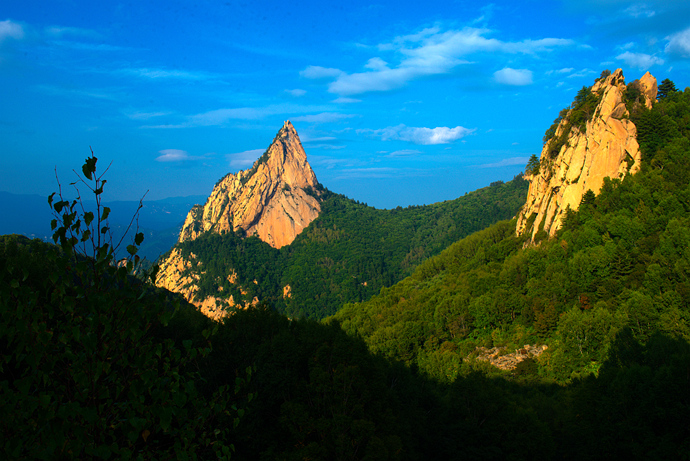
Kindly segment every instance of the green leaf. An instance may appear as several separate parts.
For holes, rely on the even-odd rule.
[[[93,174],[96,170],[96,166],[97,158],[93,156],[86,159],[84,164],[82,167],[82,171],[84,175],[87,179],[92,180],[93,178]]]
[[[140,232],[141,233],[137,233],[135,237],[135,244],[140,246],[144,239],[144,234]]]
[[[107,219],[110,213],[111,209],[108,207],[103,207],[103,211],[101,219],[103,221]]]
[[[91,212],[88,212],[84,213],[84,224],[88,226],[92,222],[94,218],[94,214]]]
[[[127,247],[127,251],[130,255],[134,255],[137,253],[138,249],[136,246],[132,245],[128,245]]]
[[[52,206],[53,200],[56,193],[54,191],[53,193],[49,195],[48,200],[49,206],[50,204],[52,208]]]

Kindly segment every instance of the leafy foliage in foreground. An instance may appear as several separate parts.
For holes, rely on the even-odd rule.
[[[431,255],[437,254],[453,242],[499,220],[514,216],[523,203],[527,190],[527,182],[519,177],[507,183],[500,182],[457,199],[425,206],[379,210],[327,191],[323,191],[322,213],[289,245],[277,251],[255,237],[244,238],[236,233],[206,234],[192,241],[182,243],[177,246],[185,256],[194,253],[197,266],[188,269],[200,275],[198,284],[201,296],[233,296],[234,300],[258,298],[269,302],[278,310],[292,317],[322,318],[333,313],[345,303],[367,299],[384,287],[389,286],[409,275],[416,266]],[[237,282],[246,292],[228,281],[228,274],[237,273]],[[290,286],[290,297],[284,296],[283,289]]]
[[[682,93],[672,93],[649,110],[640,104],[634,114],[643,156],[642,171],[623,180],[606,180],[597,197],[582,202],[579,211],[569,213],[558,236],[537,246],[523,250],[523,240],[514,235],[514,222],[502,222],[464,239],[420,265],[412,276],[363,303],[347,305],[335,316],[349,333],[361,335],[373,351],[414,364],[436,378],[452,381],[458,374],[461,361],[478,346],[507,346],[510,351],[535,342],[548,344],[549,349],[539,360],[539,373],[562,382],[599,369],[617,332],[628,327],[636,340],[644,342],[656,332],[690,340],[690,117],[690,89]]]
[[[224,385],[203,394],[199,389],[200,376],[194,369],[198,361],[210,352],[209,329],[195,342],[188,338],[176,343],[167,331],[180,302],[131,276],[142,234],[126,249],[133,258],[116,265],[113,259],[114,251],[105,220],[109,210],[98,207],[96,212],[80,212],[80,199],[69,201],[51,195],[49,201],[56,217],[52,224],[59,247],[17,236],[5,236],[0,239],[0,343],[3,353],[0,369],[0,452],[4,459],[39,459],[132,458],[139,459],[166,458],[193,459],[199,456],[228,456],[233,448],[225,439],[237,416],[230,399],[235,387]],[[95,176],[96,158],[91,156],[83,166],[84,177],[77,182],[89,188],[99,202],[105,181]]]

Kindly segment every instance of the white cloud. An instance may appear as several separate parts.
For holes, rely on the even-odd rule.
[[[590,69],[586,68],[573,73],[566,78],[578,78],[585,77],[592,74],[596,74],[596,72]]]
[[[354,114],[345,114],[329,112],[324,112],[319,114],[307,115],[301,116],[293,118],[293,121],[300,121],[314,123],[326,123],[333,122],[358,116]]]
[[[189,117],[189,126],[214,126],[221,125],[232,119],[258,119],[266,115],[260,109],[254,108],[235,108],[231,109],[218,109],[195,115]]]
[[[530,158],[527,157],[514,157],[510,158],[504,159],[498,162],[494,163],[478,165],[479,168],[496,168],[508,166],[521,165],[526,165]]]
[[[0,21],[0,44],[6,39],[11,38],[18,40],[23,38],[25,33],[23,27],[19,24],[8,19],[4,21]]]
[[[414,34],[397,37],[390,42],[378,45],[378,51],[392,51],[401,56],[398,66],[392,66],[379,57],[370,58],[365,65],[366,71],[347,74],[336,69],[315,68],[313,65],[301,73],[305,77],[308,70],[321,77],[334,76],[335,80],[329,85],[329,92],[344,96],[348,96],[373,91],[387,91],[399,88],[416,78],[447,73],[457,66],[470,63],[465,57],[480,52],[535,55],[544,52],[549,52],[557,48],[575,45],[574,41],[567,39],[549,38],[508,42],[485,37],[494,31],[488,29],[472,28],[442,32],[439,27],[431,27]]]
[[[345,104],[362,102],[361,101],[360,99],[349,98],[347,97],[340,97],[335,99],[331,102],[336,103]]]
[[[265,149],[254,149],[238,153],[228,154],[227,153],[226,157],[229,162],[230,167],[237,168],[242,168],[250,166],[264,153]]]
[[[664,60],[648,54],[640,53],[625,52],[617,56],[616,55],[616,59],[623,60],[628,66],[636,68],[640,70],[645,70],[649,68],[654,65],[662,65],[664,62]]]
[[[475,129],[469,129],[459,126],[454,128],[444,127],[429,128],[423,127],[410,127],[400,124],[401,125],[375,130],[358,130],[358,133],[370,133],[376,136],[380,136],[382,140],[398,140],[410,142],[420,145],[425,145],[446,144],[457,140],[475,131]]]
[[[285,92],[286,92],[294,97],[300,97],[306,94],[308,92],[305,90],[301,89],[297,89],[287,90],[286,88]]]
[[[100,37],[100,34],[93,30],[74,27],[53,26],[45,28],[46,35],[53,37],[61,37],[66,35],[88,37],[96,38]]]
[[[672,35],[668,37],[669,41],[665,48],[665,51],[667,54],[674,55],[685,58],[690,58],[690,28]]]
[[[529,69],[514,69],[507,67],[495,72],[494,73],[494,78],[496,82],[507,85],[520,86],[533,84],[532,73]]]
[[[160,155],[155,160],[159,162],[178,162],[195,159],[190,156],[186,151],[177,149],[167,149],[159,151]]]
[[[118,51],[127,50],[127,48],[105,44],[97,44],[77,42],[73,41],[57,40],[52,40],[51,44],[59,46],[76,50],[81,50],[102,52],[113,51]]]
[[[140,68],[138,69],[123,69],[121,72],[141,77],[152,79],[171,79],[194,80],[206,80],[214,77],[206,72],[201,72],[178,70],[171,70],[147,68]]]
[[[370,59],[364,67],[375,71],[384,70],[388,69],[388,65],[385,61],[378,57],[375,57]]]
[[[134,120],[145,120],[157,117],[162,116],[170,115],[170,112],[133,112],[125,114],[127,117]]]
[[[318,79],[338,77],[339,75],[343,74],[343,71],[333,68],[327,68],[319,66],[308,66],[307,68],[300,72],[300,75],[305,78],[312,79]]]
[[[332,136],[311,137],[307,134],[303,136],[300,136],[302,143],[316,142],[333,141],[337,139],[336,137]]]
[[[313,106],[304,106],[293,104],[279,104],[262,107],[248,107],[224,109],[219,109],[206,112],[185,117],[185,121],[175,124],[141,126],[143,128],[167,129],[197,127],[202,126],[220,126],[225,124],[231,120],[257,120],[272,115],[283,114],[291,117],[294,114],[317,111],[327,110],[327,106],[311,105]]]
[[[636,18],[641,17],[645,17],[650,18],[656,15],[654,10],[649,9],[646,5],[642,4],[637,4],[629,7],[624,10],[624,13]]]
[[[310,144],[309,149],[317,149],[334,150],[338,150],[346,148],[346,146],[344,145],[321,144],[316,144],[318,145],[311,145]]]
[[[407,157],[416,155],[422,153],[422,151],[410,149],[403,149],[405,150],[401,150],[393,151],[386,156],[391,157]]]

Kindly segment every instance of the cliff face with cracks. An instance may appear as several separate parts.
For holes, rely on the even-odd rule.
[[[193,240],[206,232],[221,233],[225,231],[244,231],[247,236],[256,235],[263,241],[276,248],[290,244],[300,232],[310,224],[320,213],[320,203],[316,197],[318,181],[308,162],[297,132],[290,122],[286,121],[269,147],[250,169],[227,175],[218,182],[204,205],[195,205],[186,217],[178,242]],[[175,248],[161,264],[156,280],[157,285],[182,294],[212,319],[224,315],[225,308],[234,306],[235,302],[232,297],[214,296],[199,299],[196,283],[203,269],[193,254],[186,258]],[[228,274],[229,283],[235,283],[233,274]]]
[[[247,235],[256,235],[263,241],[276,248],[290,244],[299,233],[320,214],[320,205],[317,199],[308,192],[315,193],[318,181],[308,162],[297,132],[288,120],[280,130],[266,152],[256,161],[251,169],[227,175],[217,183],[204,206],[197,205],[188,214],[179,237],[179,242],[195,239],[204,232],[215,232],[244,230]]]
[[[639,93],[639,101],[650,108],[656,99],[657,89],[656,79],[648,72],[639,80],[626,87],[622,71],[618,69],[606,78],[600,79],[591,87],[591,93],[600,99],[584,130],[570,123],[575,116],[572,108],[561,120],[552,138],[545,144],[541,154],[538,172],[526,172],[525,178],[531,182],[526,203],[518,214],[517,235],[529,233],[532,243],[540,230],[552,237],[562,225],[562,218],[569,206],[573,211],[578,208],[584,194],[589,190],[598,194],[606,177],[622,179],[626,174],[633,174],[640,169],[641,153],[636,139],[637,129],[629,119],[629,114],[625,101],[626,91],[630,92],[628,96]],[[565,139],[561,147],[555,152],[556,143]]]

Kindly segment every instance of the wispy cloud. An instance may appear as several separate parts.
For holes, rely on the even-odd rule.
[[[628,66],[636,68],[640,70],[646,70],[655,65],[660,65],[664,64],[664,60],[655,56],[647,54],[641,53],[626,52],[616,56],[616,58],[625,62]]]
[[[350,118],[357,117],[357,114],[347,114],[328,112],[323,112],[323,113],[294,117],[293,121],[299,122],[322,123],[328,123]]]
[[[39,85],[35,87],[37,90],[51,95],[60,96],[74,97],[74,96],[114,101],[120,99],[120,96],[117,94],[119,90],[107,89],[84,89],[68,88],[49,85]]]
[[[150,79],[169,79],[192,80],[207,80],[215,78],[217,77],[214,75],[206,72],[179,70],[173,70],[150,68],[130,68],[121,70],[121,72],[127,74]]]
[[[389,157],[408,157],[423,153],[419,150],[407,149],[403,149],[405,150],[399,150],[391,152],[386,155]]]
[[[486,164],[478,165],[479,168],[498,168],[507,166],[522,165],[526,165],[529,159],[528,157],[514,157],[510,158],[504,159],[498,162]]]
[[[569,78],[579,78],[589,76],[596,73],[595,71],[587,68],[585,68],[571,74],[566,77]]]
[[[327,68],[319,66],[308,66],[307,68],[300,72],[300,75],[305,78],[312,79],[320,79],[337,77],[343,74],[344,72],[338,69],[334,68]]]
[[[635,18],[644,17],[650,18],[655,16],[656,12],[648,7],[647,5],[641,4],[635,4],[625,9],[624,13]]]
[[[268,116],[281,114],[289,116],[293,121],[297,121],[297,118],[291,118],[295,114],[327,110],[329,106],[320,106],[316,105],[308,106],[303,106],[295,104],[277,104],[263,107],[251,107],[229,108],[218,109],[185,117],[184,121],[177,123],[154,125],[145,125],[140,128],[155,129],[167,129],[186,128],[206,126],[220,126],[224,125],[232,120],[257,120]]]
[[[194,157],[189,155],[187,151],[176,149],[165,149],[160,151],[159,150],[159,155],[155,160],[159,162],[165,162],[163,163],[174,162],[180,162],[198,159],[200,157]]]
[[[357,130],[358,133],[368,133],[380,137],[383,141],[392,140],[398,140],[410,142],[420,145],[425,145],[446,144],[457,140],[474,132],[476,129],[470,129],[459,126],[453,128],[445,127],[428,128],[424,127],[408,127],[401,123],[400,125],[376,130]]]
[[[5,40],[10,38],[17,40],[21,40],[25,35],[24,27],[20,24],[13,21],[9,20],[0,21],[0,44]]]
[[[157,117],[170,115],[172,112],[130,112],[125,114],[129,118],[133,120],[146,120]]]
[[[338,98],[337,98],[332,101],[333,103],[344,104],[358,103],[362,101],[359,99],[344,97],[340,97]]]
[[[685,58],[690,58],[690,27],[684,30],[668,37],[669,42],[665,48],[665,52],[670,55]]]
[[[465,28],[461,30],[442,31],[439,26],[424,29],[416,33],[397,37],[390,42],[381,44],[376,47],[379,52],[392,52],[400,57],[398,65],[392,65],[378,56],[370,58],[364,66],[365,72],[346,73],[336,69],[310,66],[300,74],[312,78],[336,78],[329,84],[328,91],[343,96],[349,96],[369,92],[394,90],[405,86],[409,81],[422,77],[448,73],[458,65],[471,63],[465,58],[480,52],[535,55],[555,49],[575,45],[571,39],[550,38],[509,42],[487,37],[494,31],[482,28]]]
[[[74,27],[56,26],[51,26],[44,29],[47,36],[54,37],[62,37],[67,35],[72,36],[99,38],[101,35],[94,30]]]
[[[75,50],[92,51],[101,52],[118,51],[129,50],[125,47],[116,46],[100,43],[88,43],[72,41],[60,40],[53,40],[49,42],[54,45]]]
[[[226,157],[229,162],[230,167],[237,168],[244,168],[250,166],[264,153],[265,149],[254,149],[238,153],[228,154],[227,153]]]
[[[523,86],[533,84],[532,72],[527,69],[515,69],[507,67],[493,73],[495,81],[501,84],[516,86]]]
[[[287,89],[284,91],[294,97],[299,97],[304,96],[307,92],[306,90],[300,89],[293,89],[289,90]]]

